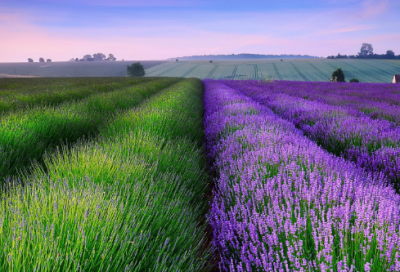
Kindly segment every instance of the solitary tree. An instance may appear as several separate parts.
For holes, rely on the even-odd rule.
[[[178,62],[178,59],[175,60]]]
[[[32,58],[28,58],[28,62],[34,62]]]
[[[45,62],[44,58],[39,58],[39,62]]]
[[[210,60],[210,63],[212,63],[212,60]]]
[[[371,55],[373,55],[373,49],[372,45],[367,43],[363,43],[359,53],[359,56],[364,57]]]
[[[47,59],[46,62],[52,62],[52,60],[51,59]]]
[[[145,71],[143,65],[139,62],[135,62],[137,63],[133,63],[130,67],[128,64],[127,68],[127,72],[128,76],[137,77],[141,77],[145,75]]]
[[[331,81],[338,82],[345,82],[345,76],[341,68],[340,68],[336,70],[332,73],[332,76]]]

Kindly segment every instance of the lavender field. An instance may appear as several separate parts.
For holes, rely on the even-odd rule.
[[[59,78],[1,79],[0,84],[0,246],[0,271],[194,271],[254,271],[289,272],[302,271],[367,272],[400,271],[400,85],[389,84],[277,81],[190,79],[167,77],[141,78]]]
[[[400,197],[396,191],[400,178],[400,150],[399,107],[400,89],[399,85],[285,82],[281,81],[270,83],[250,81],[204,80],[205,91],[204,95],[206,148],[209,164],[215,174],[214,198],[208,218],[213,230],[213,246],[220,256],[219,269],[223,271],[400,271],[400,212]]]

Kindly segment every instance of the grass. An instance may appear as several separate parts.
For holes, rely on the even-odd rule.
[[[154,78],[84,78],[64,79],[60,78],[56,79],[50,79],[32,78],[30,79],[4,79],[0,81],[0,113],[4,114],[10,111],[13,111],[47,105],[50,106],[56,106],[62,103],[70,101],[77,101],[85,98],[91,95],[115,91],[115,90],[142,83],[154,80]]]
[[[12,186],[3,193],[1,203],[0,245],[4,253],[0,258],[0,271],[54,271],[210,271],[207,263],[210,258],[209,246],[205,242],[205,231],[204,216],[207,206],[204,195],[209,185],[205,167],[205,157],[201,148],[203,140],[202,99],[203,90],[201,80],[189,79],[180,82],[155,95],[140,106],[108,121],[96,139],[78,143],[71,149],[63,148],[54,154],[45,158],[46,167],[36,166],[30,175],[23,176],[25,186]]]
[[[67,102],[57,107],[49,106],[45,106],[13,112],[0,118],[0,160],[2,163],[0,166],[0,178],[4,180],[10,176],[15,175],[20,171],[31,165],[32,160],[42,164],[42,158],[45,152],[50,153],[58,146],[62,143],[73,143],[83,137],[90,137],[97,134],[104,123],[115,115],[136,106],[149,96],[178,81],[178,79],[170,78],[148,82],[124,88],[113,92],[97,94],[88,97],[78,102]]]

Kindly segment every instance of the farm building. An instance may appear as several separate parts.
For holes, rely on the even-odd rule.
[[[400,74],[396,74],[398,75],[394,75],[392,82],[393,83],[400,83]]]

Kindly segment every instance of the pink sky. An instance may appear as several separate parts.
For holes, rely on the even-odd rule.
[[[261,54],[305,54],[319,56],[342,54],[357,54],[363,42],[372,43],[375,53],[382,54],[389,49],[400,55],[400,23],[390,7],[394,3],[396,16],[399,6],[395,1],[383,0],[354,1],[352,7],[333,6],[336,8],[296,9],[276,7],[272,10],[237,10],[219,11],[215,8],[188,8],[176,1],[171,3],[163,13],[163,7],[156,7],[161,4],[153,0],[147,8],[130,7],[132,14],[119,9],[128,2],[117,2],[110,14],[107,7],[96,7],[90,17],[75,11],[76,6],[60,9],[56,3],[49,8],[44,4],[27,8],[26,5],[0,5],[0,32],[2,36],[0,44],[0,62],[26,62],[28,57],[38,61],[39,57],[50,58],[54,61],[65,61],[69,59],[99,52],[106,54],[113,53],[118,59],[133,60],[152,60],[191,55],[252,53]],[[86,5],[92,5],[92,1],[86,1]]]

